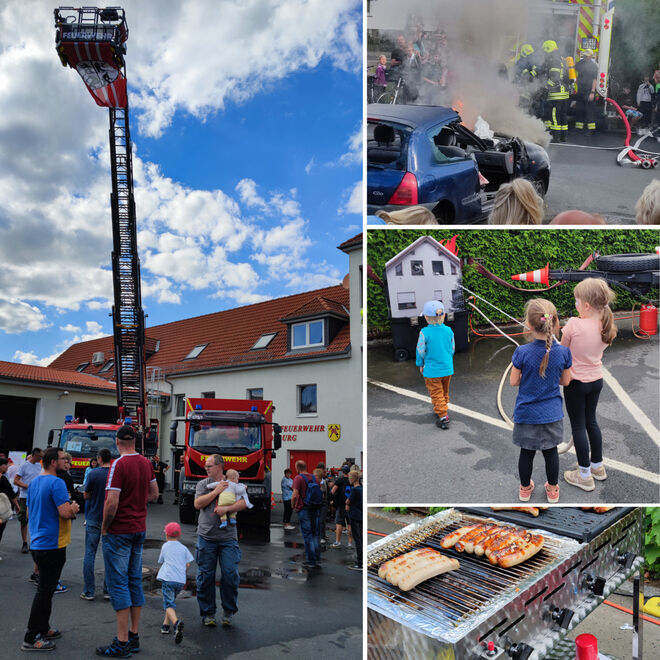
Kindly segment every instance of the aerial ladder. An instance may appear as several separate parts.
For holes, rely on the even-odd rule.
[[[157,448],[157,424],[148,424],[145,391],[145,327],[140,285],[140,267],[137,246],[136,217],[133,187],[132,152],[129,123],[129,110],[127,93],[125,56],[128,33],[124,10],[119,7],[98,8],[94,7],[61,7],[54,10],[56,34],[56,50],[64,67],[69,66],[79,73],[97,105],[109,108],[109,136],[112,180],[111,209],[113,240],[112,265],[114,300],[112,311],[115,359],[114,363],[119,423],[131,423],[137,430],[137,450],[152,456]]]

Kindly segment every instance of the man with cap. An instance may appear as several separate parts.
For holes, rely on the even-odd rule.
[[[586,126],[588,135],[592,135],[596,127],[594,119],[596,88],[598,76],[598,66],[593,60],[593,51],[590,49],[585,49],[581,53],[582,57],[580,61],[576,66],[577,80],[576,79],[575,108],[575,129],[579,131],[584,130]]]
[[[445,316],[444,306],[440,301],[430,300],[424,304],[423,313],[428,325],[420,330],[416,351],[416,364],[424,378],[437,417],[436,424],[439,428],[445,430],[449,428],[448,406],[449,402],[449,383],[454,372],[453,365],[453,355],[455,351],[454,332],[444,324]]]
[[[343,529],[347,526],[347,520],[345,507],[346,499],[346,488],[349,484],[347,476],[350,470],[350,465],[344,464],[341,469],[342,473],[335,481],[331,491],[335,508],[336,541],[328,547],[335,549],[341,548],[342,544],[341,542]],[[352,540],[350,529],[348,530],[348,545],[351,546]]]

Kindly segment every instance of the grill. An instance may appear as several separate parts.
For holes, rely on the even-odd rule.
[[[576,509],[563,507],[547,510],[548,517],[515,519],[516,525],[536,530],[545,535],[544,547],[537,555],[517,566],[509,569],[491,565],[486,558],[440,548],[439,540],[461,526],[477,522],[502,521],[514,512],[493,512],[487,509],[446,510],[407,527],[370,545],[367,552],[368,615],[368,657],[372,660],[433,658],[437,660],[470,660],[479,658],[533,660],[545,658],[573,660],[574,652],[562,650],[561,642],[569,631],[582,620],[627,578],[642,567],[642,512],[638,509],[617,509],[606,514],[607,519]],[[378,568],[384,561],[419,547],[432,547],[460,560],[460,568],[426,581],[410,591],[402,592],[378,576]],[[569,527],[580,540],[566,536]]]

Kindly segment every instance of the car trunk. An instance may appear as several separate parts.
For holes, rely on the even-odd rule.
[[[406,172],[403,170],[390,169],[377,166],[368,165],[368,174],[367,179],[368,183],[367,192],[367,205],[383,206],[387,204],[401,182]]]

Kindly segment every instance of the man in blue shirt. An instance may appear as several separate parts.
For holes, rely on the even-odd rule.
[[[86,522],[85,529],[85,553],[83,567],[84,588],[80,598],[90,601],[94,599],[95,586],[94,571],[95,557],[100,539],[107,477],[112,460],[111,451],[106,448],[100,448],[98,455],[99,467],[92,469],[89,473],[85,487],[84,496],[86,502],[85,515]],[[106,587],[104,579],[104,598],[109,599]]]
[[[61,637],[61,632],[50,628],[49,620],[51,611],[52,597],[56,589],[66,558],[66,546],[70,543],[71,521],[79,510],[78,504],[69,502],[69,495],[63,481],[56,476],[57,469],[64,469],[64,452],[56,448],[50,447],[43,454],[41,474],[31,481],[27,490],[27,505],[29,512],[30,549],[34,561],[38,568],[38,586],[33,601],[27,628],[21,649],[28,651],[42,651],[54,649],[55,645],[52,640]]]

